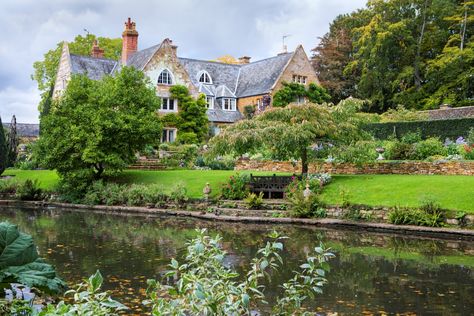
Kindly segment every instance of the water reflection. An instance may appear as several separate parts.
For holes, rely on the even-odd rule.
[[[474,313],[474,243],[462,241],[457,242],[427,239],[405,238],[397,236],[336,230],[327,230],[311,227],[217,223],[186,218],[112,215],[87,211],[71,211],[56,209],[34,209],[0,208],[0,220],[9,220],[34,237],[42,256],[57,267],[59,274],[70,284],[74,284],[100,269],[106,279],[106,288],[111,290],[115,297],[139,313],[145,310],[141,304],[148,278],[159,278],[172,257],[182,258],[185,250],[185,242],[195,235],[195,228],[208,228],[212,234],[220,233],[223,237],[223,247],[230,253],[226,260],[243,274],[258,248],[263,245],[268,231],[275,229],[290,237],[285,243],[283,255],[285,266],[275,274],[268,286],[270,303],[280,293],[277,285],[287,280],[298,267],[312,247],[322,241],[333,249],[337,256],[333,261],[328,284],[324,289],[324,294],[310,305],[322,313],[336,312],[340,315],[367,314],[415,314],[469,315]]]

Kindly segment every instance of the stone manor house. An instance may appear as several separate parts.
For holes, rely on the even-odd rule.
[[[85,74],[92,79],[97,80],[120,69],[122,65],[132,66],[143,71],[156,85],[156,93],[162,100],[160,113],[179,112],[179,103],[170,97],[169,88],[173,85],[183,85],[187,87],[192,95],[196,97],[201,93],[206,94],[207,104],[207,113],[212,132],[217,133],[221,125],[233,123],[243,118],[244,108],[249,105],[255,106],[257,113],[270,106],[273,94],[282,87],[282,82],[296,82],[306,85],[313,82],[319,83],[315,72],[301,44],[292,52],[284,52],[269,58],[252,62],[248,56],[241,57],[238,64],[229,64],[218,62],[178,57],[177,48],[170,39],[165,39],[160,44],[138,51],[138,34],[135,23],[129,17],[122,34],[123,42],[121,60],[117,61],[103,58],[104,50],[95,42],[92,49],[92,56],[82,56],[70,54],[67,43],[64,43],[57,74],[53,95],[56,98],[60,96],[72,74]],[[164,127],[162,138],[162,142],[170,142],[174,141],[178,132],[176,128],[172,126]]]

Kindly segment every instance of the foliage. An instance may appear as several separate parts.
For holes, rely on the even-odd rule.
[[[445,212],[437,207],[433,208],[429,207],[422,208],[407,208],[397,207],[391,210],[388,215],[388,221],[393,224],[400,225],[415,225],[419,226],[440,227],[444,225]]]
[[[283,249],[283,245],[278,234],[274,232],[265,247],[258,250],[257,255],[252,261],[244,281],[239,283],[235,280],[239,275],[224,263],[226,252],[221,249],[221,238],[217,236],[213,238],[207,236],[205,230],[200,230],[196,238],[188,244],[185,262],[181,264],[176,260],[172,259],[169,270],[165,276],[165,282],[161,283],[154,280],[149,280],[148,294],[150,298],[148,302],[151,306],[153,315],[191,315],[196,314],[211,315],[249,315],[258,303],[265,302],[263,279],[271,276],[270,272],[275,272],[283,263],[279,253]],[[303,314],[303,302],[317,294],[321,293],[322,286],[327,283],[325,273],[329,268],[327,261],[335,256],[322,246],[314,248],[314,253],[308,257],[306,262],[300,266],[300,271],[296,272],[295,277],[283,284],[284,292],[282,297],[277,298],[273,313],[274,315]]]
[[[201,156],[197,157],[196,161],[195,162],[195,166],[199,168],[207,168],[213,170],[234,170],[235,164],[235,158],[231,155],[226,155],[222,156],[214,157]]]
[[[249,209],[260,209],[263,205],[263,196],[264,196],[263,192],[261,192],[258,194],[254,193],[250,193],[245,197],[244,201]]]
[[[15,115],[13,115],[8,133],[7,149],[8,151],[7,164],[8,168],[14,166],[17,160],[18,150],[18,141],[17,128],[16,119]]]
[[[12,194],[16,192],[16,188],[17,188],[18,184],[17,182],[11,179],[0,180],[0,193],[7,194]]]
[[[322,210],[324,206],[316,193],[311,193],[309,197],[307,198],[304,196],[303,191],[299,190],[286,197],[290,204],[290,216],[293,217],[301,218],[322,217],[326,217],[326,212]]]
[[[16,225],[11,224],[7,222],[0,222],[0,286],[5,289],[12,283],[20,283],[30,287],[34,287],[46,293],[59,293],[64,289],[65,284],[57,275],[53,266],[46,263],[43,259],[39,258],[37,250],[31,236],[19,231]]]
[[[32,180],[28,179],[24,182],[20,183],[17,185],[15,193],[15,197],[21,200],[26,200],[31,201],[42,200],[44,196],[43,190],[40,188],[38,180]]]
[[[226,128],[218,135],[212,138],[210,142],[211,149],[210,154],[215,156],[225,154],[235,154],[242,155],[246,153],[252,153],[265,148],[271,150],[274,155],[282,159],[301,159],[303,175],[308,172],[308,150],[309,146],[322,139],[346,140],[358,136],[357,117],[349,118],[348,112],[353,112],[353,108],[337,106],[330,108],[323,105],[305,104],[303,105],[290,105],[284,108],[273,108],[265,111],[251,120],[243,120]]]
[[[415,132],[419,130],[421,133],[422,138],[435,137],[442,139],[448,138],[455,139],[461,136],[466,137],[470,129],[474,127],[474,118],[464,118],[460,119],[449,119],[443,120],[423,121],[401,122],[375,123],[368,123],[363,128],[374,135],[378,139],[387,139],[393,136],[395,136],[399,138],[410,132]]]
[[[100,178],[106,169],[113,173],[121,170],[136,159],[135,154],[157,138],[161,136],[161,127],[155,111],[159,108],[159,101],[154,90],[142,72],[129,67],[123,67],[121,71],[113,76],[105,76],[101,81],[94,81],[83,75],[72,76],[64,95],[54,105],[49,114],[42,118],[42,134],[38,144],[44,148],[44,161],[47,167],[58,171],[62,177],[70,178],[76,173],[81,172],[84,176]]]
[[[428,113],[424,112],[415,111],[406,109],[403,105],[399,105],[394,109],[389,109],[385,112],[380,115],[381,121],[382,123],[389,122],[393,122],[414,121],[424,121],[429,119]]]
[[[228,55],[224,55],[217,58],[216,59],[215,61],[218,62],[228,64],[238,64],[240,63],[239,60],[232,56],[227,54]]]
[[[467,139],[467,143],[470,145],[474,145],[474,127],[471,127],[469,131]]]
[[[413,152],[410,157],[411,159],[416,160],[423,160],[431,156],[439,155],[443,156],[447,156],[447,149],[443,145],[441,141],[437,138],[432,137],[425,140],[420,141],[415,144],[414,143]]]
[[[165,143],[160,145],[159,149],[163,150],[162,155],[160,159],[160,163],[169,168],[184,167],[192,167],[198,155],[198,146],[194,144],[171,144]]]
[[[410,1],[369,1],[365,8],[334,18],[329,31],[314,50],[313,63],[323,85],[339,99],[352,95],[371,101],[371,110],[382,112],[403,103],[408,108],[432,108],[446,102],[456,106],[471,105],[473,96],[473,88],[472,73],[474,58],[472,41],[474,30],[472,1],[454,1],[408,0]]]
[[[247,195],[249,191],[248,185],[250,180],[249,176],[245,174],[237,174],[232,176],[228,179],[227,183],[222,184],[221,191],[221,197],[224,199],[235,200],[239,200],[244,199]]]
[[[171,97],[178,100],[179,112],[178,111],[179,123],[177,126],[179,130],[177,142],[190,144],[195,143],[202,143],[208,134],[208,118],[206,112],[206,98],[204,94],[200,94],[196,100],[192,98],[187,87],[180,85],[175,85],[170,88]]]
[[[331,155],[335,158],[337,162],[352,163],[357,165],[361,165],[368,162],[372,162],[376,160],[377,156],[376,147],[377,147],[375,142],[367,141],[358,141],[358,142],[348,145],[339,146],[335,147],[330,151]]]
[[[325,89],[319,86],[314,83],[310,83],[307,89],[303,84],[291,82],[292,83],[282,82],[283,87],[280,90],[276,91],[273,97],[273,106],[278,107],[284,107],[293,102],[297,102],[298,98],[306,98],[312,103],[320,104],[329,101],[331,97],[329,95]]]
[[[256,110],[256,106],[254,105],[248,105],[244,107],[244,109],[243,114],[246,119],[251,119],[255,114]]]
[[[1,117],[0,118],[0,175],[3,173],[7,166],[8,161],[7,150],[7,146],[4,129],[2,124]]]
[[[87,315],[102,316],[117,315],[122,311],[128,309],[127,307],[111,298],[108,292],[99,292],[103,282],[103,277],[98,270],[94,275],[90,276],[89,279],[79,285],[77,289],[67,291],[66,294],[72,296],[73,303],[67,303],[63,300],[56,305],[50,304],[44,310],[39,313],[39,316],[81,315]]]

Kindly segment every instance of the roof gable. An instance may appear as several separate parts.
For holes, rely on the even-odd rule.
[[[70,54],[71,66],[71,74],[82,74],[86,75],[91,79],[95,80],[99,80],[106,75],[111,74],[112,71],[117,63],[117,61],[109,59],[102,58],[98,58],[87,56],[82,56],[78,55]]]

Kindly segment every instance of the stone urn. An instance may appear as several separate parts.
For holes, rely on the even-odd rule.
[[[205,201],[208,201],[210,193],[212,192],[212,190],[209,183],[207,182],[204,188],[203,189],[203,193]]]
[[[383,154],[385,150],[383,147],[378,147],[377,149],[376,147],[376,152],[379,154],[376,160],[381,161],[379,160],[384,160],[385,158],[384,159]]]
[[[303,195],[306,201],[307,200],[308,200],[312,193],[312,192],[309,187],[310,186],[308,182],[306,183],[306,187],[304,191],[303,190]]]

